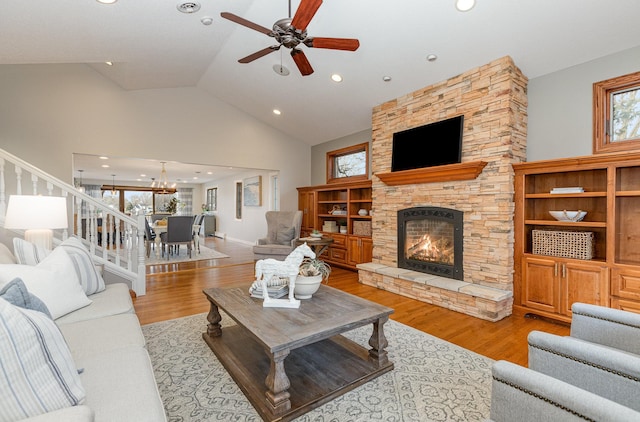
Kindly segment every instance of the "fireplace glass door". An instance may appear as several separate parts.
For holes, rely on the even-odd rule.
[[[436,207],[415,207],[398,211],[398,267],[446,277],[455,279],[462,280],[462,253],[463,219],[460,211]]]

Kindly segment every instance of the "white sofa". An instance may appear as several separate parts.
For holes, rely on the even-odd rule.
[[[105,291],[89,296],[92,301],[90,305],[59,318],[56,322],[68,344],[77,367],[84,370],[79,376],[86,391],[86,401],[80,406],[74,406],[82,409],[67,408],[57,412],[28,419],[32,421],[106,421],[157,422],[166,421],[163,404],[160,398],[148,353],[145,348],[145,340],[129,294],[128,287],[124,284],[107,284]]]
[[[145,347],[145,341],[126,283],[106,284],[104,290],[88,296],[90,304],[53,320],[66,341],[86,395],[81,404],[64,408],[22,420],[37,422],[55,421],[76,422],[109,422],[161,422],[166,420],[163,404],[158,391],[150,359]],[[4,264],[1,268],[11,268]]]

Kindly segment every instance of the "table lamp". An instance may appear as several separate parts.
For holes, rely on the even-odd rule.
[[[26,195],[10,195],[8,203],[4,227],[7,229],[25,229],[24,236],[25,240],[49,250],[53,249],[53,229],[63,229],[68,227],[67,205],[65,197]]]

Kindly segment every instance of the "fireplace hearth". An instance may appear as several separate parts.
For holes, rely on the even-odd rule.
[[[463,212],[451,209],[438,207],[415,207],[407,209],[399,210],[397,215],[398,229],[398,267],[459,280],[463,280]]]

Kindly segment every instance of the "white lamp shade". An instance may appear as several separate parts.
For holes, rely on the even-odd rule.
[[[13,195],[9,197],[4,227],[8,229],[62,229],[68,227],[67,205],[65,197],[26,195]]]

